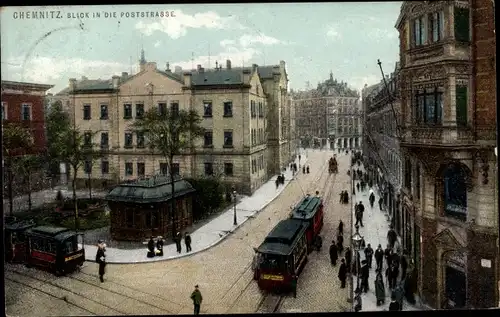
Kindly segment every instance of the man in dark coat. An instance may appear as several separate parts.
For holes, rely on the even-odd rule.
[[[401,268],[402,272],[401,276],[401,280],[404,280],[406,277],[407,270],[408,266],[407,255],[407,251],[405,250],[404,249],[403,254],[400,260]]]
[[[382,249],[380,244],[379,244],[376,251],[374,253],[375,258],[376,262],[376,269],[380,271],[382,271],[383,267],[383,264],[384,252]]]
[[[151,236],[149,241],[148,244],[148,250],[147,257],[150,258],[154,257],[155,255],[155,243],[153,237]]]
[[[361,276],[361,287],[362,291],[366,293],[369,289],[369,285],[368,281],[369,277],[369,269],[368,264],[366,260],[364,260],[360,263],[362,264],[360,272]]]
[[[399,268],[393,262],[389,268],[389,272],[388,276],[389,282],[389,286],[392,290],[393,289],[396,287],[397,283],[397,278],[399,274]]]
[[[176,248],[178,253],[181,253],[181,243],[182,237],[180,232],[177,232],[177,233],[174,240],[176,244]]]
[[[307,174],[311,173],[310,172],[309,166],[307,166],[306,169]]]
[[[345,288],[346,286],[347,270],[347,266],[344,259],[341,259],[341,263],[338,274],[338,277],[341,283],[341,288]]]
[[[359,181],[356,185],[357,190],[359,193],[360,189],[360,186]]]
[[[377,272],[375,283],[375,291],[377,302],[377,306],[378,306],[385,302],[385,288],[383,280],[383,277],[380,271]]]
[[[390,265],[391,265],[392,261],[392,250],[388,244],[387,247],[384,251],[384,255],[386,262],[388,269]]]
[[[371,208],[373,208],[373,207],[375,200],[375,196],[373,192],[371,192],[369,198],[369,200]]]
[[[343,245],[344,239],[342,234],[339,234],[337,237],[337,248],[339,256],[343,251],[344,249]]]
[[[400,307],[398,302],[397,302],[395,294],[394,293],[391,297],[391,302],[389,306],[389,311],[400,311]]]
[[[404,292],[403,283],[401,282],[402,283],[397,283],[393,292],[395,296],[395,300],[398,302],[399,306],[399,310],[402,311],[403,309],[404,296]]]
[[[339,220],[338,230],[338,234],[343,235],[343,231],[344,225],[342,221],[343,220]]]
[[[391,224],[389,231],[388,229],[387,237],[388,241],[390,247],[393,248],[395,243],[397,240],[397,235]]]
[[[277,189],[278,189],[280,182],[280,176],[278,176],[275,182],[276,188]]]
[[[331,245],[329,249],[330,260],[332,265],[335,266],[338,258],[338,249],[335,241],[333,240]]]
[[[99,267],[99,272],[98,270],[99,276],[99,280],[100,278],[101,283],[104,282],[103,275],[104,277],[105,271],[106,262],[105,255],[105,250],[106,246],[103,241],[99,240],[98,243],[98,249],[96,255],[96,262],[98,263]]]
[[[349,273],[351,269],[352,253],[349,247],[346,247],[345,258],[347,273]]]
[[[196,284],[195,288],[190,297],[192,299],[194,307],[194,315],[199,315],[200,311],[201,303],[203,299],[200,291],[199,290],[199,286],[197,285]]]
[[[347,191],[345,191],[344,198],[344,204],[348,204],[349,202],[349,195]]]
[[[338,196],[340,196],[339,201],[339,203],[343,204],[344,200],[344,191],[341,191],[340,195]]]
[[[378,201],[380,211],[381,210],[382,211],[383,207],[382,209],[383,201],[382,197],[380,197]]]
[[[191,237],[188,232],[185,232],[185,239],[184,237],[186,248],[186,252],[190,252],[192,251],[191,246]]]
[[[355,226],[359,224],[362,227],[364,227],[363,222],[363,214],[365,209],[364,206],[361,201],[360,201],[357,206],[357,211],[355,208],[355,213],[356,221]]]
[[[369,268],[372,268],[372,261],[374,253],[373,249],[372,249],[370,244],[368,244],[364,251],[366,260]]]

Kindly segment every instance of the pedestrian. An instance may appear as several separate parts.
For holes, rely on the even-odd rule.
[[[337,247],[339,256],[341,255],[344,249],[343,245],[344,239],[342,234],[339,234],[337,237]]]
[[[148,242],[148,250],[147,257],[150,258],[154,257],[155,255],[155,242],[152,236],[151,236],[149,241]]]
[[[389,276],[388,274],[389,280],[389,284],[391,289],[393,289],[396,287],[397,283],[397,278],[399,274],[399,270],[398,266],[395,265],[395,263],[392,263],[390,267]]]
[[[359,220],[361,227],[364,227],[363,222],[363,216],[365,209],[365,208],[362,202],[360,201],[358,205],[360,221]]]
[[[98,263],[99,267],[98,271],[99,277],[101,283],[105,281],[103,277],[105,273],[106,259],[105,250],[106,252],[106,245],[102,240],[98,240],[98,247],[96,255],[96,262]]]
[[[340,196],[339,201],[339,203],[343,204],[344,200],[344,191],[341,191],[340,195],[338,196]]]
[[[379,244],[376,251],[374,253],[375,258],[376,262],[376,270],[380,271],[381,272],[383,268],[383,264],[384,252],[382,249],[380,244]]]
[[[306,169],[308,175],[310,172],[309,164]]]
[[[344,198],[344,204],[348,204],[349,202],[349,195],[347,191],[345,191]]]
[[[302,171],[304,175],[306,172],[306,167],[305,164],[302,168]]]
[[[277,189],[278,189],[280,182],[279,178],[281,177],[279,176],[278,176],[275,182],[276,188]]]
[[[346,265],[347,271],[347,273],[350,273],[351,271],[352,253],[349,247],[346,247],[345,258]]]
[[[344,225],[342,221],[343,220],[339,220],[338,230],[338,234],[341,235],[343,235],[343,231]]]
[[[195,285],[195,289],[192,293],[190,297],[192,299],[194,307],[194,315],[199,315],[200,311],[200,307],[203,299],[198,285]]]
[[[284,185],[285,179],[285,177],[283,173],[281,176],[281,184]]]
[[[402,281],[399,284],[398,282],[393,291],[393,292],[395,296],[395,300],[398,302],[399,306],[399,310],[402,311],[403,309],[404,290]]]
[[[369,277],[369,269],[368,264],[366,260],[362,260],[364,261],[361,261],[361,265],[362,265],[360,270],[361,280],[361,287],[362,291],[366,293],[369,289],[369,285],[368,281]]]
[[[186,252],[190,252],[192,251],[191,246],[191,242],[192,242],[190,234],[187,232],[185,232],[185,236],[184,239],[186,247]]]
[[[383,200],[381,196],[378,201],[380,211],[384,210],[383,209],[382,207],[383,205]]]
[[[387,247],[384,251],[384,254],[387,266],[389,268],[392,262],[392,250],[388,244]]]
[[[401,271],[402,269],[401,280],[407,279],[406,278],[407,271],[408,265],[407,256],[407,252],[405,249],[401,258]]]
[[[341,288],[345,288],[346,286],[347,271],[347,267],[345,259],[341,259],[341,263],[338,274],[338,277],[341,283]]]
[[[389,231],[388,229],[387,238],[388,242],[391,248],[394,248],[394,245],[397,240],[397,235],[392,225],[391,224]]]
[[[174,240],[176,244],[177,253],[181,253],[181,243],[182,237],[180,232],[177,232],[177,233]]]
[[[378,271],[376,276],[375,283],[375,291],[377,303],[377,306],[379,306],[385,302],[385,288],[383,280],[383,277],[380,271]]]
[[[332,243],[329,249],[330,260],[332,265],[335,266],[336,266],[336,262],[338,258],[338,249],[335,240],[332,240]]]
[[[370,206],[372,209],[374,204],[375,198],[375,196],[372,190],[369,191],[371,192],[369,198]]]
[[[370,244],[369,243],[365,249],[364,248],[365,257],[367,261],[368,267],[371,268],[372,268],[372,260],[374,253],[373,249],[372,249]]]
[[[164,246],[163,237],[158,235],[156,244],[157,252],[156,256],[163,256],[163,244]]]
[[[360,186],[359,181],[356,185],[357,190],[359,193],[360,189]]]
[[[391,296],[391,302],[389,306],[389,311],[399,311],[400,309],[399,304],[396,300],[396,298],[394,294],[392,295]]]

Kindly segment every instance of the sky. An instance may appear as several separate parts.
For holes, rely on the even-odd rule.
[[[214,68],[217,61],[225,67],[225,61],[230,58],[232,66],[277,65],[281,59],[286,62],[290,88],[297,90],[316,87],[317,83],[329,78],[330,71],[340,81],[347,82],[350,87],[360,90],[365,84],[371,85],[380,81],[381,75],[376,59],[380,59],[386,75],[392,72],[399,57],[398,33],[394,26],[398,17],[402,2],[348,2],[344,3],[297,3],[184,5],[56,6],[34,7],[3,7],[0,12],[0,24],[2,32],[1,67],[2,80],[23,81],[56,85],[49,92],[55,93],[67,87],[69,78],[107,79],[122,72],[137,73],[141,47],[145,52],[146,61],[157,62],[158,68],[165,70],[167,61],[172,69],[178,65],[187,70],[199,64],[206,68]]]

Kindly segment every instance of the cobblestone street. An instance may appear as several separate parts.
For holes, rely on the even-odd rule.
[[[163,262],[120,265],[108,265],[104,283],[99,283],[97,275],[97,264],[87,262],[81,272],[55,279],[53,275],[34,269],[29,269],[19,265],[7,265],[6,272],[7,313],[11,315],[36,316],[56,315],[125,314],[192,314],[192,304],[189,296],[195,284],[199,285],[204,298],[200,313],[251,313],[256,311],[262,296],[252,278],[251,263],[254,253],[253,248],[259,245],[265,236],[277,222],[287,216],[291,206],[297,203],[305,193],[313,193],[317,190],[322,191],[327,183],[332,193],[327,205],[323,235],[325,243],[321,253],[313,252],[300,280],[297,299],[286,298],[283,302],[282,311],[299,308],[303,311],[340,311],[346,308],[347,291],[338,288],[337,268],[331,268],[328,258],[328,241],[331,237],[340,217],[347,221],[348,205],[340,207],[337,201],[340,190],[348,186],[349,177],[345,173],[348,163],[348,156],[340,156],[339,175],[328,175],[326,161],[332,155],[331,151],[309,151],[310,174],[300,174],[297,180],[291,183],[277,199],[220,244],[204,252],[176,260]],[[20,274],[11,271],[20,271]]]

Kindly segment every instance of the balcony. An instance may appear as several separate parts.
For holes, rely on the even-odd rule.
[[[431,126],[417,125],[402,127],[402,136],[400,142],[400,146],[405,147],[445,148],[458,148],[471,147],[475,146],[474,134],[472,128],[465,126],[463,127],[454,125]]]

